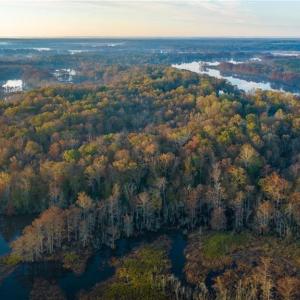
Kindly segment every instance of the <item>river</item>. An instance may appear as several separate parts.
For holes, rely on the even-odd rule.
[[[214,68],[210,68],[209,66],[216,66],[221,62],[212,62],[198,61],[200,62],[193,61],[195,62],[178,64],[171,65],[178,69],[191,71],[200,74],[204,74],[220,79],[224,79],[233,85],[246,92],[250,93],[258,89],[273,91],[286,92],[292,93],[296,95],[300,95],[300,91],[296,91],[286,87],[279,86],[276,82],[264,81],[256,80],[258,81],[249,80],[235,76],[223,75],[219,70]],[[234,63],[241,63],[243,62],[228,61]]]
[[[183,270],[185,262],[184,250],[187,243],[185,236],[180,231],[171,231],[164,233],[154,233],[146,234],[138,238],[120,239],[117,243],[116,249],[112,250],[107,247],[104,247],[91,257],[83,274],[77,275],[71,271],[64,269],[60,263],[50,262],[27,264],[23,264],[17,267],[15,271],[13,272],[0,283],[0,299],[6,300],[22,300],[29,299],[30,292],[35,278],[43,278],[56,281],[65,294],[68,300],[75,299],[75,296],[82,290],[89,290],[97,283],[105,281],[114,275],[115,269],[109,263],[112,257],[120,258],[129,253],[135,248],[144,243],[150,243],[163,234],[167,235],[171,242],[169,253],[169,257],[172,264],[171,271],[179,279],[184,280],[184,275]],[[4,218],[0,218],[0,255],[7,254],[10,250],[9,243],[17,237],[21,232],[23,227],[30,223],[32,218],[24,219],[24,217]]]

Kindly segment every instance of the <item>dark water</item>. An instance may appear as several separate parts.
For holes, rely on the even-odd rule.
[[[29,216],[7,217],[1,217],[0,215],[0,256],[7,254],[10,250],[9,244],[18,237],[21,233],[24,227],[31,223],[32,221],[35,217],[35,215],[27,215]]]
[[[11,274],[0,283],[0,300],[10,300],[29,299],[30,292],[33,283],[36,278],[42,278],[57,282],[66,295],[68,299],[75,299],[76,295],[82,290],[89,290],[97,283],[105,281],[114,275],[115,269],[109,263],[112,257],[119,258],[129,253],[135,248],[144,243],[151,243],[163,233],[151,233],[142,237],[126,239],[122,239],[117,242],[117,246],[115,250],[104,248],[94,255],[88,262],[87,267],[84,273],[78,276],[74,273],[66,270],[58,263],[46,263],[24,264],[20,266]],[[171,244],[169,255],[172,265],[171,271],[180,279],[184,279],[183,267],[185,262],[184,251],[187,242],[184,236],[181,232],[173,231],[164,233],[169,237]],[[4,236],[2,230],[0,236],[0,252],[4,254],[9,252],[8,240],[15,238],[20,233],[25,221],[18,223],[15,218],[13,223],[12,220],[2,220],[2,224],[14,224],[19,229],[13,230],[10,225],[11,231],[10,239]]]
[[[172,266],[171,271],[178,279],[183,280],[185,279],[184,273],[183,271],[185,263],[185,258],[184,251],[187,245],[187,241],[185,237],[181,233],[177,233],[175,232],[168,235],[172,242],[171,248],[169,254],[170,259],[172,263]]]

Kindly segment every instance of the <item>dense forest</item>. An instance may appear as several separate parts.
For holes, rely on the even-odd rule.
[[[182,286],[175,279],[156,282],[153,274],[168,273],[168,263],[162,250],[155,248],[144,248],[118,264],[120,269],[112,282],[100,287],[99,299],[141,299],[143,287],[138,281],[136,267],[140,273],[145,258],[150,273],[143,273],[140,277],[149,293],[146,299],[289,299],[297,299],[300,276],[300,253],[295,250],[292,257],[294,272],[285,273],[279,262],[282,277],[272,285],[266,264],[271,265],[262,252],[267,242],[276,245],[284,242],[298,250],[300,221],[300,152],[300,99],[291,94],[257,91],[253,94],[245,94],[224,81],[168,67],[143,66],[119,69],[108,76],[105,84],[87,84],[46,87],[21,94],[0,103],[0,212],[7,215],[35,213],[40,214],[12,245],[12,254],[7,259],[14,262],[31,262],[55,258],[71,265],[79,253],[88,252],[103,245],[114,248],[117,239],[170,228],[180,228],[188,232],[200,232],[190,238],[190,245],[187,250],[187,278],[194,291]],[[224,270],[227,266],[233,269],[214,283],[206,281],[214,268]],[[254,270],[255,264],[259,264],[261,277],[255,279],[257,285],[250,287],[254,280],[249,274]],[[256,262],[250,260],[249,243],[259,248]],[[244,285],[234,277],[244,277],[251,281]],[[124,284],[134,296],[124,296]],[[290,294],[282,289],[290,283]],[[82,299],[97,299],[89,295],[82,295]],[[239,295],[232,295],[240,283]],[[199,259],[207,262],[201,270]],[[134,262],[137,255],[141,266],[136,266]],[[161,257],[162,263],[157,266],[156,257]],[[235,262],[227,260],[230,255],[235,256]],[[203,288],[204,279],[210,291]]]

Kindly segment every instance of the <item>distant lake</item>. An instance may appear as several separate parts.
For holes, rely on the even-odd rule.
[[[191,71],[200,74],[204,74],[220,79],[224,79],[233,85],[246,92],[250,93],[258,89],[266,90],[270,91],[289,92],[298,95],[300,94],[300,91],[296,91],[289,89],[285,87],[277,87],[277,84],[275,82],[263,81],[255,81],[243,79],[237,76],[229,76],[223,75],[219,70],[209,67],[212,66],[217,66],[220,62],[204,62],[200,61],[198,62],[195,61],[190,63],[175,64],[171,66],[178,69]],[[232,61],[228,61],[235,64],[240,62]]]

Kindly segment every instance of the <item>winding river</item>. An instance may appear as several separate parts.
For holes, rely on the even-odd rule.
[[[264,81],[258,81],[260,80],[255,81],[243,79],[238,76],[234,76],[224,75],[219,70],[211,67],[217,66],[220,62],[215,62],[193,61],[195,62],[178,64],[171,65],[178,69],[191,71],[200,74],[204,74],[220,79],[224,79],[233,85],[246,92],[250,93],[258,89],[273,91],[286,92],[292,93],[296,95],[300,95],[300,91],[296,90],[289,89],[288,87],[283,87],[274,82]],[[232,60],[228,62],[235,63],[243,63],[241,62],[236,62]]]
[[[89,259],[85,272],[81,275],[77,275],[71,271],[64,269],[60,263],[51,263],[47,262],[43,263],[23,264],[17,267],[15,271],[5,278],[0,284],[0,299],[18,300],[29,299],[30,292],[35,278],[43,278],[56,281],[65,294],[68,299],[75,299],[76,295],[82,290],[89,290],[97,283],[105,281],[114,275],[115,269],[109,263],[112,257],[120,258],[129,253],[135,248],[144,243],[151,243],[163,233],[151,233],[139,238],[122,239],[118,241],[116,249],[112,250],[106,247],[103,248]],[[186,246],[187,242],[184,235],[178,231],[172,231],[164,233],[169,237],[171,243],[169,257],[172,263],[171,271],[178,279],[184,279],[184,275],[183,270],[185,262],[184,250]],[[14,218],[13,221],[8,218],[0,218],[0,255],[7,254],[10,250],[9,243],[17,237],[21,232],[23,227],[30,223],[32,218],[24,219]],[[7,228],[10,229],[9,234],[3,230]]]

